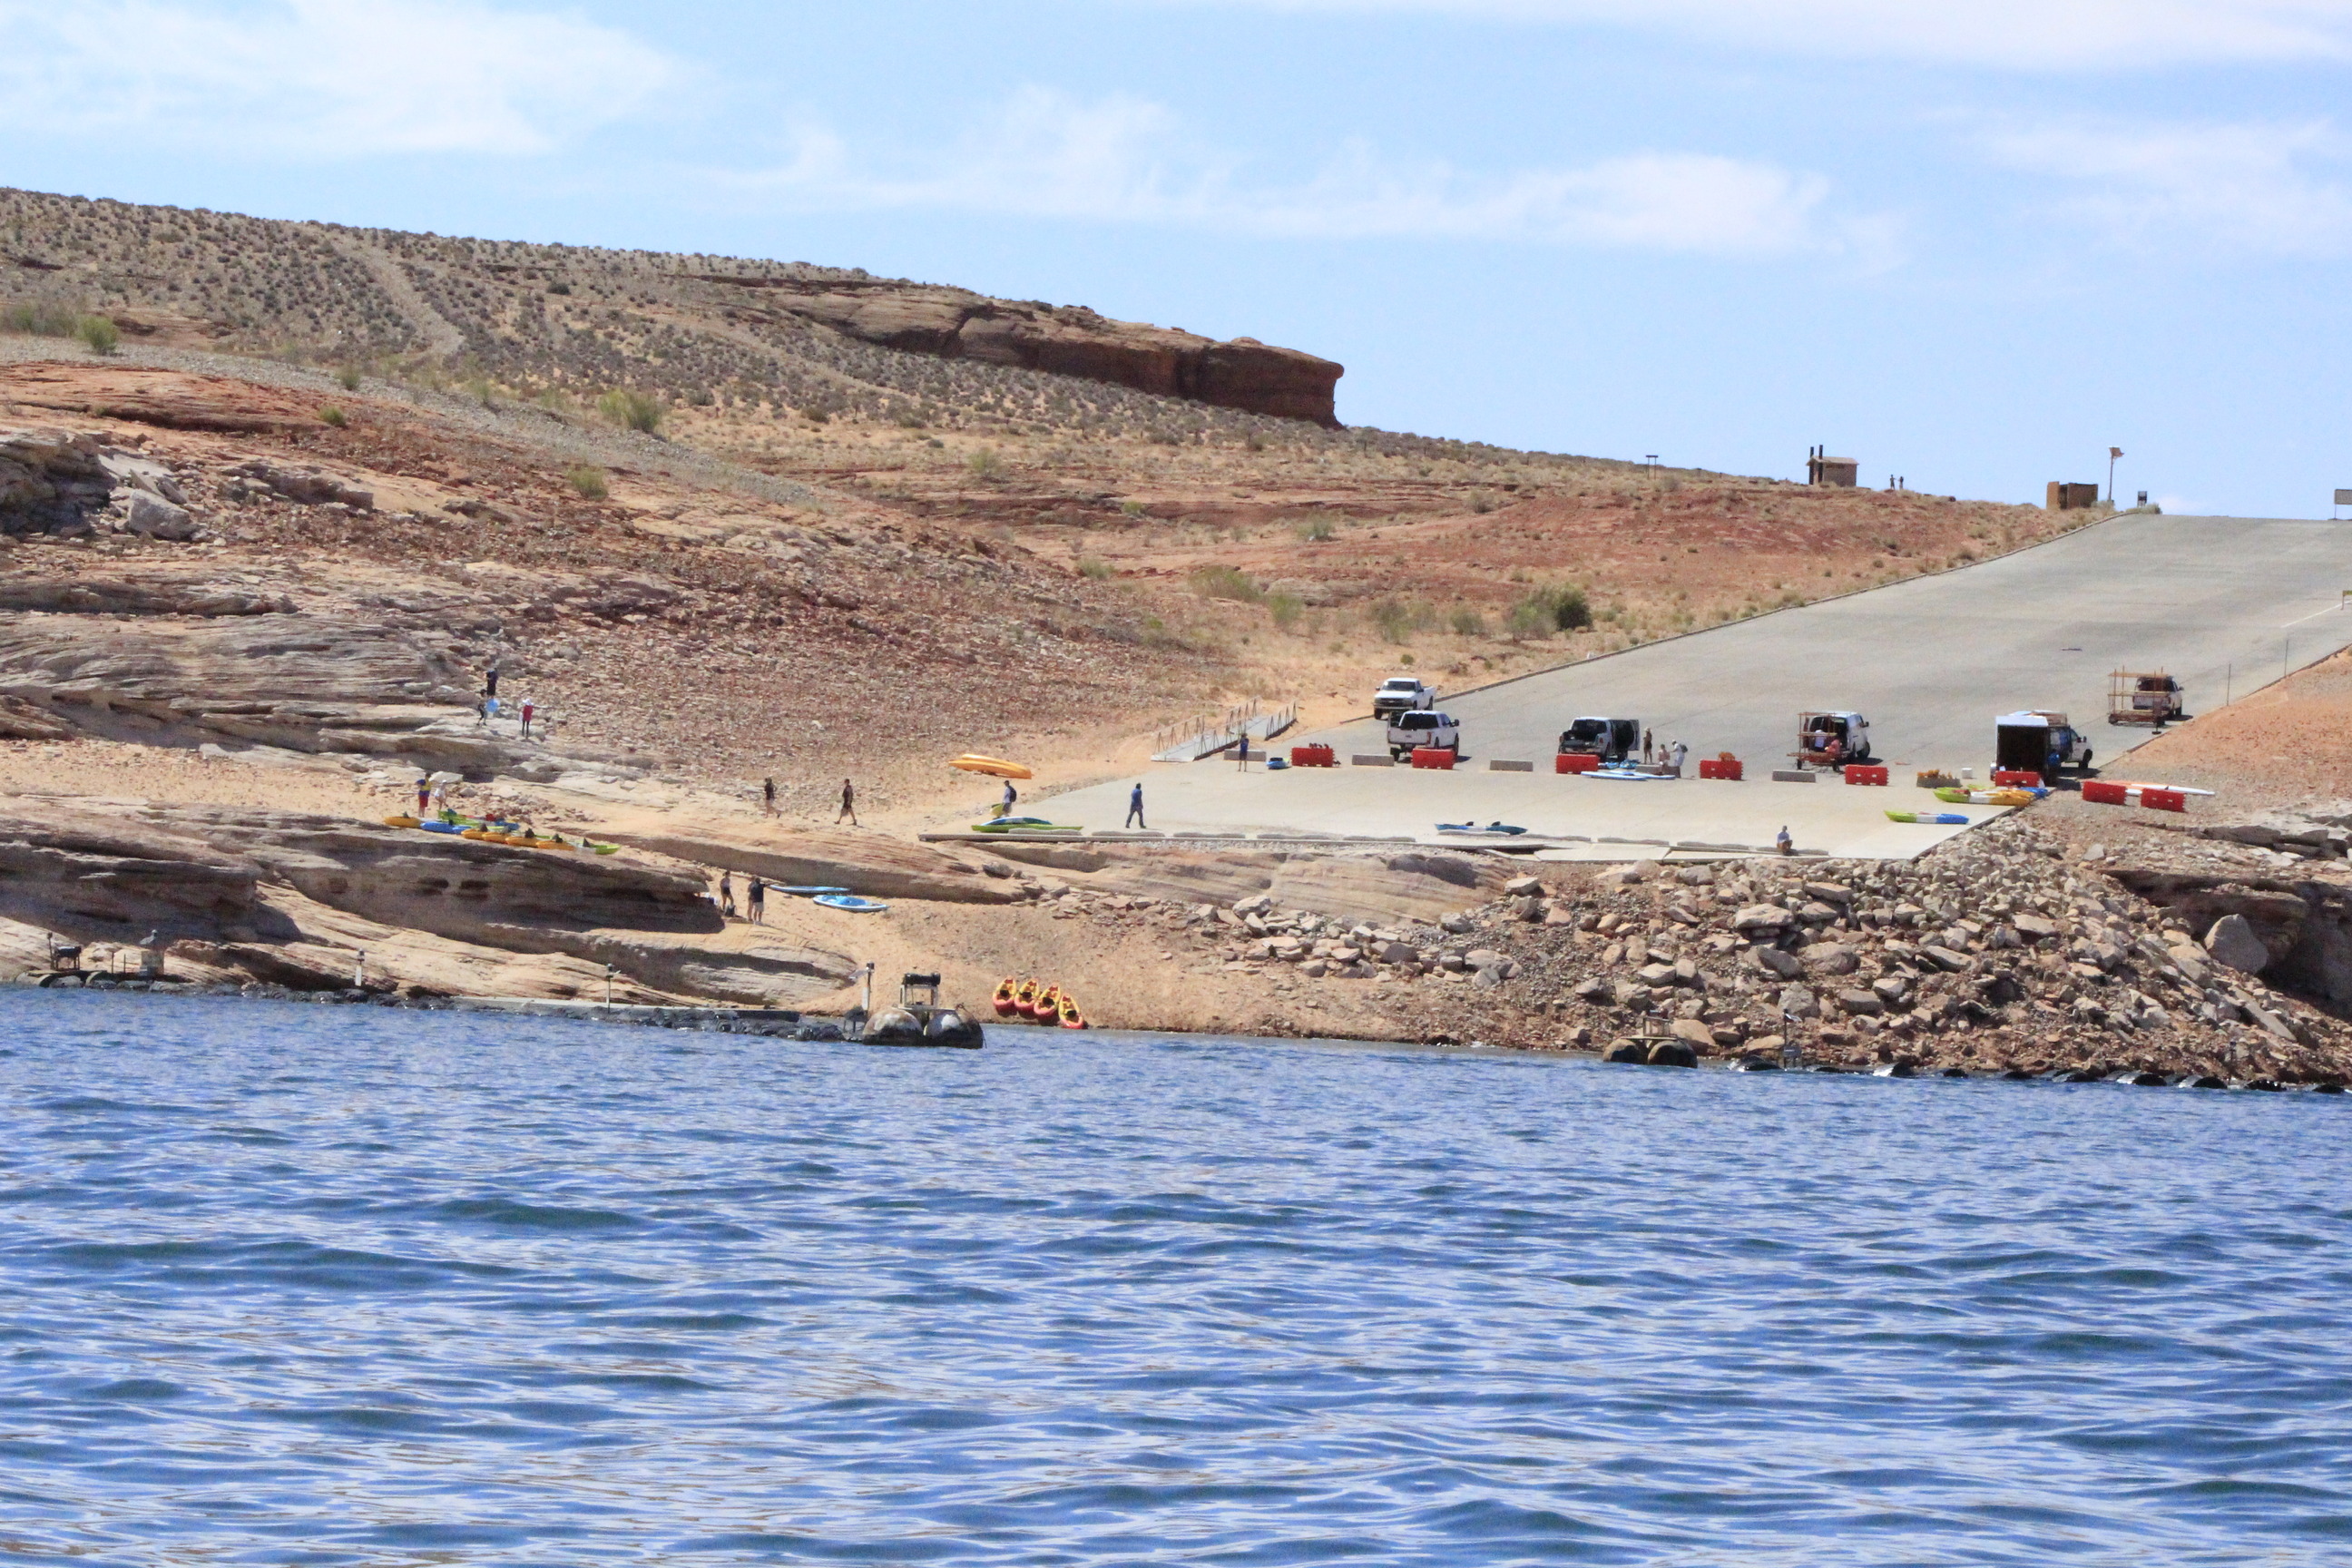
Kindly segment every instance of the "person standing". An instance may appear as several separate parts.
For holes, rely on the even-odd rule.
[[[428,815],[431,792],[431,782],[429,776],[420,776],[415,786],[416,805],[415,816],[422,820]]]
[[[486,699],[493,699],[497,698],[500,674],[499,666],[494,661],[486,669],[483,695]]]
[[[845,777],[842,786],[839,809],[836,816],[836,825],[845,819],[853,826],[858,826],[856,809],[856,795],[852,782]]]
[[[723,869],[719,886],[719,899],[722,916],[730,919],[736,918],[737,911],[730,871]]]
[[[520,710],[521,739],[529,740],[531,736],[531,726],[536,706],[532,700],[526,699],[521,701]]]
[[[1667,752],[1668,763],[1675,776],[1680,778],[1687,752],[1687,746],[1678,740],[1672,742]]]
[[[1643,734],[1643,761],[1645,765],[1653,763],[1654,759],[1653,731],[1645,728]]]
[[[772,776],[763,779],[763,800],[765,815],[772,816],[776,812],[777,787]]]
[[[1122,826],[1145,827],[1143,793],[1141,784],[1139,781],[1132,788],[1126,821]]]
[[[750,921],[756,924],[764,924],[765,883],[760,876],[755,875],[751,878],[748,891],[748,910]]]
[[[995,815],[1000,819],[1010,816],[1018,798],[1017,791],[1011,780],[1007,779],[1004,783],[1003,795]]]

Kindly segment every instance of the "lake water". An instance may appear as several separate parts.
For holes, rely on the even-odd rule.
[[[1714,1564],[2339,1564],[2352,1560],[2352,1386],[2345,1369],[2352,1170],[2345,1098],[1654,1070],[1497,1055],[1008,1032],[984,1053],[907,1052],[353,1008],[8,991],[0,1007],[0,1545],[22,1563]]]

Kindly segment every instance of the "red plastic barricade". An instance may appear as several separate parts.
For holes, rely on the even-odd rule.
[[[1458,753],[1450,749],[1424,747],[1414,749],[1412,754],[1412,767],[1449,771],[1454,767]]]
[[[1889,768],[1884,765],[1847,764],[1843,770],[1844,781],[1848,785],[1875,785],[1884,786],[1889,784]]]
[[[1291,748],[1290,760],[1293,767],[1333,767],[1337,766],[1335,750],[1328,744],[1307,744]]]
[[[1700,760],[1698,776],[1702,779],[1717,779],[1729,781],[1740,781],[1744,775],[1744,765],[1739,760],[1727,758]]]
[[[2081,796],[2085,803],[2120,805],[2127,804],[2127,790],[2120,784],[2095,780],[2085,780],[2081,786]]]
[[[1601,764],[1601,759],[1597,754],[1580,753],[1560,753],[1556,758],[1556,773],[1561,774],[1580,773],[1597,771]]]
[[[2140,792],[2140,804],[2147,808],[2176,812],[2186,812],[2186,796],[2181,791],[2143,787]]]
[[[2042,787],[2042,778],[2039,772],[2031,770],[2006,770],[1995,768],[1990,774],[1991,783],[1997,786],[2018,786],[2035,788]]]

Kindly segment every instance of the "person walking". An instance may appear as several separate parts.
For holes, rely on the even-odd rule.
[[[720,910],[724,918],[731,919],[738,917],[730,871],[722,869],[719,889]]]
[[[1000,819],[1010,816],[1018,798],[1017,791],[1011,780],[1007,779],[1004,783],[1003,792],[995,815]]]
[[[839,809],[836,816],[836,825],[845,819],[853,826],[858,826],[856,809],[856,794],[851,781],[845,777],[842,786]]]
[[[765,815],[773,816],[776,812],[777,786],[772,775],[763,780],[763,799]]]
[[[748,912],[751,923],[764,924],[765,884],[761,877],[754,875],[750,880],[748,894]]]
[[[1122,826],[1148,827],[1144,820],[1144,805],[1142,786],[1139,781],[1132,788],[1126,821]]]
[[[521,739],[529,740],[531,736],[531,726],[536,705],[532,700],[526,699],[521,701],[520,710]]]

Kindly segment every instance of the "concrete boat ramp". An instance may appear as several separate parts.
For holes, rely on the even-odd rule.
[[[2151,731],[2106,724],[2107,676],[2113,668],[2167,669],[2185,683],[2191,715],[2222,706],[2352,643],[2352,522],[2126,515],[1991,561],[1440,698],[1462,724],[1465,759],[1454,773],[1348,765],[1351,755],[1383,753],[1382,733],[1369,719],[1285,741],[1330,744],[1341,766],[1271,772],[1223,759],[1166,766],[1026,805],[1103,837],[1119,837],[1131,785],[1142,781],[1149,825],[1172,840],[1240,837],[1530,846],[1437,833],[1438,822],[1503,822],[1527,827],[1543,858],[1619,859],[1768,850],[1785,824],[1800,849],[1843,857],[1909,858],[1967,828],[1893,824],[1885,810],[1961,811],[1973,826],[2002,814],[1992,807],[1948,807],[1911,782],[1920,768],[1989,770],[1997,714],[2028,707],[2063,710],[2091,739],[2098,765],[2117,763]],[[1746,782],[1617,783],[1553,773],[1558,733],[1581,714],[1637,718],[1663,742],[1685,742],[1689,763],[1729,751],[1745,763]],[[1891,787],[1772,783],[1771,772],[1790,767],[1798,712],[1808,709],[1860,710],[1871,720],[1877,757],[1894,770]],[[1488,771],[1496,760],[1531,764],[1531,773]]]

